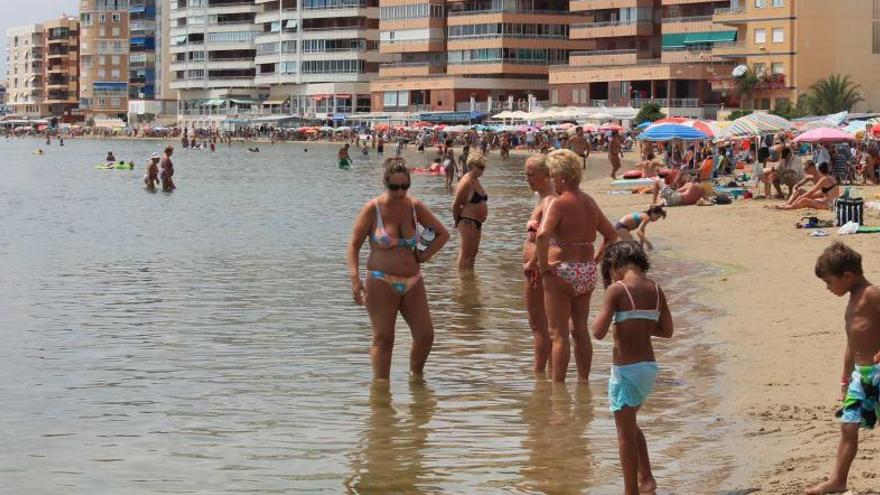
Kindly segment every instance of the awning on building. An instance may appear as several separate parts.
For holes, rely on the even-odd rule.
[[[688,33],[674,33],[670,34],[662,34],[662,49],[686,48],[685,39],[688,35]]]
[[[255,105],[260,103],[253,100],[241,98],[230,98],[229,101],[234,104],[239,105]]]
[[[703,44],[721,42],[732,42],[736,40],[737,33],[736,29],[731,31],[702,32],[696,33],[686,33],[683,42],[686,45]],[[664,36],[664,48],[665,46],[665,34]]]
[[[267,100],[262,102],[262,105],[282,105],[286,103],[287,103],[288,99],[281,99],[277,100]]]
[[[209,99],[200,104],[207,106],[223,106],[226,104],[226,100],[221,98],[216,98],[212,99]]]

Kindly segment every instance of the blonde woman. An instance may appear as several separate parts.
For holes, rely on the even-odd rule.
[[[461,237],[461,244],[458,265],[459,270],[466,271],[473,270],[480,243],[482,226],[488,215],[488,196],[479,180],[486,168],[486,159],[484,155],[474,152],[469,155],[467,159],[468,173],[464,175],[458,183],[452,209],[454,223]]]
[[[523,250],[523,262],[525,279],[524,290],[525,302],[528,314],[529,324],[533,335],[534,353],[534,373],[538,375],[544,373],[550,357],[551,343],[544,302],[544,290],[540,272],[538,268],[536,239],[538,231],[545,213],[549,205],[557,195],[550,177],[550,172],[544,155],[535,155],[527,159],[525,166],[526,179],[531,190],[538,194],[538,202],[532,211],[527,224],[527,235]]]
[[[420,265],[430,260],[444,245],[450,237],[444,226],[422,202],[406,195],[411,184],[409,171],[403,158],[390,158],[385,161],[384,181],[385,193],[367,202],[356,219],[348,249],[347,259],[354,302],[359,305],[366,305],[373,329],[373,339],[370,353],[375,380],[385,380],[389,378],[397,315],[401,314],[410,327],[413,341],[410,357],[410,373],[421,376],[433,343],[434,331],[430,315],[425,287],[420,271]],[[370,241],[370,254],[367,261],[366,281],[360,278],[359,255],[362,244],[368,237]],[[435,240],[425,249],[419,245],[417,229],[420,225],[435,232]]]
[[[588,317],[590,297],[599,278],[594,245],[598,233],[604,237],[599,252],[604,252],[604,246],[616,240],[618,233],[594,200],[580,189],[582,169],[579,157],[569,150],[557,150],[548,154],[546,158],[555,190],[559,197],[551,202],[546,210],[537,237],[538,266],[543,280],[545,305],[552,345],[551,357],[552,379],[556,382],[565,382],[570,355],[569,328],[573,343],[579,381],[586,382],[589,376],[592,358],[592,348],[588,331]]]

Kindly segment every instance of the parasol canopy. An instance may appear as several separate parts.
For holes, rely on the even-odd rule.
[[[855,137],[839,129],[825,128],[818,128],[803,133],[793,140],[796,142],[838,142],[853,141]]]
[[[664,142],[672,140],[694,141],[699,140],[708,140],[708,135],[693,127],[680,124],[659,124],[651,126],[639,135],[637,139],[646,141],[657,142]]]
[[[721,132],[716,138],[717,141],[749,139],[775,133],[791,131],[795,129],[794,125],[787,119],[772,114],[762,113],[753,113],[737,119],[728,127]]]

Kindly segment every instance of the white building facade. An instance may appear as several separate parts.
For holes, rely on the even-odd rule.
[[[8,61],[7,70],[7,104],[13,113],[20,116],[35,117],[40,116],[41,108],[45,99],[44,88],[44,52],[46,44],[45,33],[41,24],[33,24],[8,29],[6,33],[7,41],[7,57]]]
[[[178,91],[178,123],[185,127],[219,128],[226,122],[272,115],[300,115],[308,118],[331,119],[356,111],[370,111],[370,81],[378,74],[378,65],[389,57],[378,52],[378,8],[375,0],[188,0],[172,3],[170,11],[170,61],[171,89]]]

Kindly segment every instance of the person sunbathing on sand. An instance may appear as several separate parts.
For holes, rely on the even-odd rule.
[[[871,284],[863,274],[861,255],[844,244],[837,242],[825,249],[816,262],[815,274],[826,283],[827,289],[839,298],[849,293],[849,300],[845,313],[845,327],[847,342],[841,378],[842,408],[836,413],[841,422],[841,436],[835,464],[828,480],[805,490],[808,495],[846,492],[849,469],[858,452],[859,428],[874,429],[880,414],[880,287]]]
[[[792,193],[792,199],[784,204],[776,205],[776,208],[784,210],[814,208],[815,209],[825,209],[830,210],[835,200],[839,195],[839,186],[836,180],[829,172],[828,164],[823,163],[818,166],[819,178],[814,180],[815,185],[811,190],[796,197]]]
[[[656,160],[652,152],[648,151],[644,160],[636,165],[636,169],[642,170],[642,178],[650,178],[657,177],[659,171],[662,167],[662,164]]]
[[[658,197],[663,199],[665,206],[670,207],[685,206],[694,205],[704,198],[705,192],[703,188],[698,184],[694,183],[687,183],[678,189],[668,186],[661,180],[657,180],[654,185],[652,204],[658,204]]]

